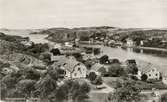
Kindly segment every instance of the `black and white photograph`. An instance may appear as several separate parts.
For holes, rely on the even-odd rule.
[[[0,0],[0,102],[167,102],[167,0]]]

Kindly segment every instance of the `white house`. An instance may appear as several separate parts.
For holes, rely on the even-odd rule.
[[[55,62],[54,66],[58,66],[62,69],[65,70],[65,77],[68,78],[73,78],[71,79],[76,78],[85,78],[86,76],[87,70],[86,66],[82,63],[77,61],[77,60],[72,57],[66,57],[66,59],[59,59],[59,61],[57,62]]]
[[[126,44],[129,48],[130,47],[134,46],[134,43],[132,39],[128,38],[127,40],[126,38]]]
[[[69,60],[68,62],[67,60],[64,66],[66,73],[66,77],[71,78],[85,78],[86,76],[87,70],[86,66],[82,63],[79,62],[75,60]]]
[[[65,42],[65,46],[69,47],[73,47],[74,44],[70,42]]]
[[[167,74],[163,74],[162,77],[162,82],[167,85]]]
[[[145,66],[142,66],[142,68],[140,67],[138,72],[138,76],[142,76],[144,74],[148,75],[147,76],[147,80],[153,80],[151,79],[156,80],[160,80],[161,73],[160,72],[158,69],[159,69],[158,66],[153,65],[153,64],[150,63]]]

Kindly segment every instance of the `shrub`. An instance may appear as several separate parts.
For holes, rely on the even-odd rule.
[[[106,55],[104,55],[99,59],[101,64],[109,64],[106,62],[109,62],[109,57]]]
[[[143,81],[147,81],[148,76],[145,74],[144,73],[141,77],[142,82]]]
[[[109,76],[113,77],[117,77],[126,75],[126,73],[122,67],[118,64],[114,64],[110,66],[109,69],[109,73],[108,71]]]
[[[95,80],[91,82],[96,85],[101,85],[103,82],[102,78],[100,77],[102,76],[97,76]]]
[[[88,78],[90,81],[94,81],[95,80],[97,76],[95,72],[90,72],[88,76]]]

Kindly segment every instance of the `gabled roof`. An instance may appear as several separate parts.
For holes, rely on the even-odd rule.
[[[160,69],[159,66],[155,65],[151,63],[144,63],[146,64],[138,65],[139,70],[145,73],[153,69],[158,69],[156,70]]]
[[[136,63],[136,60],[134,59],[129,59],[125,61],[127,62],[126,63],[132,64],[133,63],[137,64]]]
[[[63,67],[69,71],[69,72],[73,72],[75,67],[78,65],[82,64],[83,66],[83,64],[75,59],[76,58],[70,57],[65,57],[61,59],[60,59],[51,66],[60,66],[58,65],[63,66],[65,66]]]
[[[68,59],[67,61],[66,59],[65,66],[65,70],[66,68],[69,72],[73,72],[75,67],[81,63],[77,61],[72,59]]]
[[[101,68],[108,68],[110,66],[108,65],[104,65],[99,63],[95,63],[91,68],[91,70],[97,71]]]

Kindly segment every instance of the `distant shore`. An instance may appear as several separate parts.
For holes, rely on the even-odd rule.
[[[150,50],[163,51],[167,52],[167,49],[162,48],[158,48],[148,47],[135,47],[133,48],[143,49]]]
[[[149,50],[162,51],[167,52],[167,49],[163,48],[158,48],[150,47],[146,47],[134,46],[129,47],[127,46],[123,46],[123,48],[133,48],[140,49]]]

